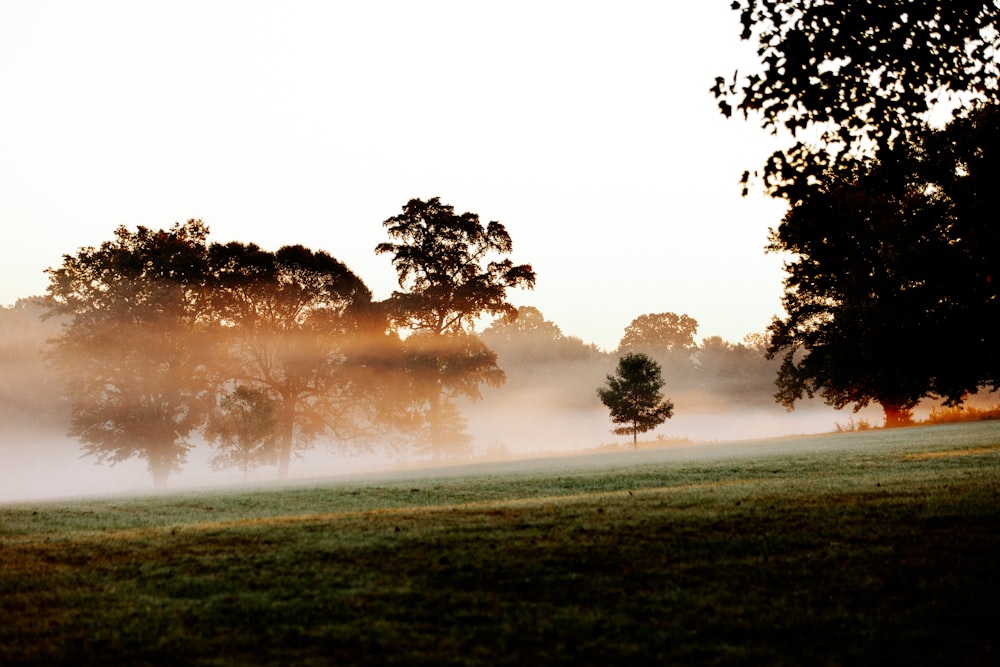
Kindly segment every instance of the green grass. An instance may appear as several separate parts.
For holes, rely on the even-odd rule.
[[[595,456],[517,469],[516,465],[266,489],[0,506],[0,664],[542,664],[607,665],[631,659],[642,664],[996,664],[1000,631],[1000,424],[991,422],[748,443],[742,449],[705,446]]]

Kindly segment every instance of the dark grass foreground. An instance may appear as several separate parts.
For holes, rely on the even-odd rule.
[[[0,664],[575,664],[847,664],[996,665],[1000,632],[1000,427],[964,425],[902,431],[886,444],[878,433],[842,435],[804,454],[790,440],[765,453],[733,454],[713,462],[694,458],[630,464],[628,457],[610,457],[607,471],[592,467],[501,476],[487,473],[279,490],[0,506]]]

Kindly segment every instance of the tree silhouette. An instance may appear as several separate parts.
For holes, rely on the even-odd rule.
[[[639,353],[628,353],[620,358],[614,375],[607,375],[605,386],[598,389],[597,393],[603,404],[609,408],[613,424],[623,424],[613,430],[617,434],[631,434],[633,438],[633,447],[637,447],[637,435],[653,429],[673,415],[673,403],[663,397],[661,390],[664,385],[659,364],[646,355]]]
[[[938,102],[966,104],[971,100],[1000,102],[1000,73],[995,56],[1000,48],[1000,7],[992,0],[842,0],[818,3],[811,0],[737,0],[732,6],[741,13],[742,39],[756,42],[760,66],[754,70],[717,78],[712,90],[724,115],[729,116],[735,111],[758,119],[769,131],[791,133],[794,145],[771,156],[760,173],[773,193],[795,201],[801,188],[808,188],[812,179],[832,166],[872,155],[919,131],[929,109]]]
[[[120,226],[112,239],[98,247],[81,248],[76,255],[65,255],[60,267],[49,270],[48,298],[52,312],[73,316],[71,321],[54,342],[53,353],[72,399],[71,435],[80,439],[86,453],[113,464],[136,456],[146,460],[156,488],[164,488],[169,473],[178,469],[185,459],[191,433],[201,426],[205,416],[209,386],[208,365],[210,348],[203,334],[205,261],[207,228],[197,219],[165,230],[153,230],[139,226],[134,233]]]
[[[955,404],[983,383],[997,384],[999,377],[996,349],[997,291],[995,280],[1000,235],[995,228],[996,195],[992,185],[999,152],[1000,126],[996,109],[985,109],[975,121],[962,119],[943,131],[928,131],[914,143],[900,142],[867,165],[831,174],[790,210],[772,237],[770,250],[792,253],[783,301],[787,315],[773,322],[770,355],[782,357],[777,398],[789,408],[798,398],[818,392],[833,406],[882,404],[888,427],[909,423],[909,412],[924,396],[940,396]]]
[[[698,328],[698,322],[687,315],[680,315],[670,312],[639,315],[627,326],[618,348],[618,353],[640,352],[656,356],[665,356],[672,353],[691,354],[696,348],[694,336]]]
[[[771,156],[760,172],[769,194],[786,199],[791,209],[772,238],[768,249],[793,253],[785,283],[785,317],[774,320],[770,354],[782,358],[777,398],[790,407],[799,397],[817,392],[835,406],[881,402],[889,426],[908,422],[910,409],[924,396],[940,396],[953,404],[985,382],[996,386],[999,379],[996,348],[998,235],[996,230],[997,106],[1000,101],[1000,6],[994,1],[845,0],[837,3],[806,0],[737,0],[745,39],[758,42],[759,70],[716,80],[713,91],[725,116],[735,110],[760,119],[765,128],[792,134],[792,146]],[[957,108],[949,128],[934,132],[926,125],[940,108]]]
[[[388,303],[390,315],[396,326],[413,333],[404,342],[413,380],[421,386],[413,394],[426,408],[415,413],[425,414],[429,424],[429,437],[433,457],[438,458],[446,451],[445,405],[458,395],[479,399],[479,384],[497,386],[503,382],[503,372],[496,366],[496,356],[474,337],[475,320],[486,314],[516,316],[516,310],[507,299],[507,289],[517,287],[533,288],[536,275],[529,264],[515,265],[508,259],[497,259],[513,250],[510,236],[502,224],[493,220],[484,227],[475,213],[456,214],[452,206],[444,204],[436,197],[426,201],[411,199],[400,214],[382,222],[392,242],[380,243],[374,251],[378,254],[391,254],[402,291],[394,292]]]

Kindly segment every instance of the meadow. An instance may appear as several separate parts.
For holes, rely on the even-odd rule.
[[[0,664],[265,665],[304,664],[690,664],[845,665],[883,664],[996,665],[1000,632],[1000,421],[728,443],[691,445],[305,482],[286,487],[269,486],[129,497],[99,497],[0,505]]]

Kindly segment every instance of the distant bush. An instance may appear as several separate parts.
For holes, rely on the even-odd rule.
[[[695,444],[691,438],[680,436],[667,436],[662,434],[658,434],[655,440],[639,440],[636,448],[641,449],[655,449],[670,446]],[[603,444],[584,450],[588,452],[596,452],[601,453],[630,450],[634,449],[631,443],[613,443]]]
[[[853,431],[869,431],[878,427],[866,419],[859,419],[858,421],[854,421],[854,417],[850,417],[845,425],[837,422],[833,425],[836,432],[839,433],[849,433]]]
[[[845,432],[866,431],[874,429],[879,427],[872,425],[867,419],[859,419],[856,423],[853,417],[851,417],[846,424],[835,423],[835,429],[836,433]]]

